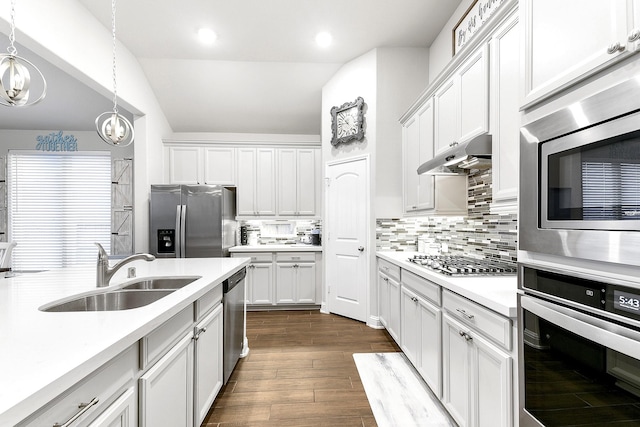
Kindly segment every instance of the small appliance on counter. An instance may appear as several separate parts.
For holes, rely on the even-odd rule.
[[[247,245],[248,243],[248,237],[247,226],[240,226],[240,244],[243,245]]]
[[[321,245],[321,237],[320,230],[318,229],[316,229],[311,232],[310,237],[311,244],[314,245],[318,246]]]

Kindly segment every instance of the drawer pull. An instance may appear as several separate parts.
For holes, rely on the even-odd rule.
[[[459,334],[460,336],[464,338],[467,342],[470,341],[472,341],[473,338],[467,333],[461,330],[460,329]]]
[[[194,340],[198,340],[200,335],[201,334],[207,331],[206,327],[200,328],[195,327],[194,329],[195,329],[193,338]]]
[[[64,424],[56,423],[52,427],[68,427],[91,408],[99,402],[99,399],[95,396],[90,402],[86,403],[81,403],[78,405],[79,411],[67,421]]]
[[[414,296],[410,298],[412,299],[411,300],[416,303],[418,302],[418,299]]]
[[[469,314],[463,309],[457,308],[456,311],[458,312],[466,318],[470,320],[474,318],[474,315],[470,314]]]
[[[299,256],[292,256],[291,259],[294,260],[299,260],[302,258]]]

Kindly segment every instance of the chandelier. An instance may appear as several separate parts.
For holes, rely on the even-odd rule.
[[[0,54],[0,104],[11,107],[21,107],[34,105],[44,99],[47,87],[45,78],[38,68],[32,63],[24,58],[17,56],[17,50],[14,45],[15,41],[15,0],[11,0],[11,5],[9,47],[7,48],[8,54]],[[32,74],[41,80],[41,93],[38,97],[34,99],[30,97],[31,79]]]
[[[95,122],[97,132],[101,139],[108,144],[113,146],[124,147],[132,143],[134,139],[134,130],[130,121],[125,117],[118,113],[117,102],[116,62],[116,27],[115,23],[116,5],[116,0],[112,0],[112,39],[113,43],[112,60],[113,98],[113,110],[108,112],[104,112],[97,117]]]

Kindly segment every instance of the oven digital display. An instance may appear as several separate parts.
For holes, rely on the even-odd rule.
[[[638,314],[640,313],[640,295],[624,292],[618,290],[614,290],[614,308],[616,309]]]

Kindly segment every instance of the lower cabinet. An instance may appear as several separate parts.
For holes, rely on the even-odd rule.
[[[223,384],[223,361],[222,357],[223,329],[223,308],[221,304],[196,325],[194,332],[194,384],[194,426],[200,426],[208,412]]]
[[[470,426],[487,427],[507,427],[513,425],[513,386],[512,357],[482,336],[480,332],[456,320],[446,312],[443,316],[443,403],[460,427]]]
[[[193,427],[193,332],[190,331],[154,365],[139,379],[140,401],[140,420],[141,426],[152,426]]]
[[[400,343],[400,301],[401,297],[400,290],[400,269],[396,266],[389,263],[384,260],[378,259],[378,293],[379,315],[379,320],[396,342]]]
[[[301,262],[297,263],[287,262],[277,262],[276,267],[276,304],[285,304],[289,303],[294,304],[307,303],[311,304],[315,303],[315,292],[316,286],[315,279],[316,275],[314,262]]]
[[[134,427],[138,425],[137,420],[138,412],[137,408],[138,400],[137,388],[133,386],[129,388],[98,417],[93,422],[89,424],[89,427]]]

